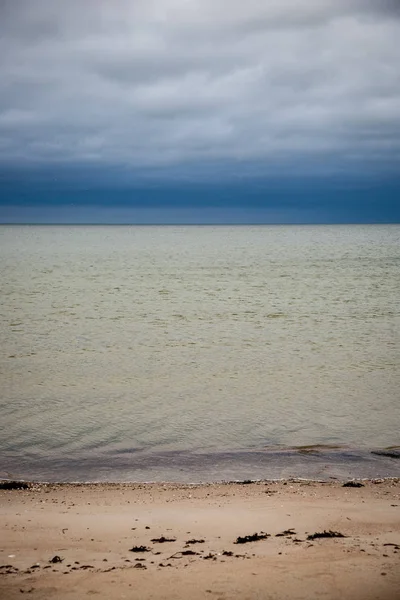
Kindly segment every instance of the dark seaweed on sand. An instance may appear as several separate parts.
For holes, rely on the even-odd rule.
[[[287,529],[289,530],[284,530],[283,532],[276,534],[275,538],[276,537],[285,537],[293,535],[296,535],[296,533],[294,529]]]
[[[143,546],[134,546],[128,551],[139,553],[144,552],[148,552],[151,550],[145,546],[141,545]]]
[[[269,534],[268,534],[261,532],[260,534],[256,533],[249,535],[241,537],[241,536],[237,537],[236,541],[233,543],[238,544],[243,544],[247,543],[261,540],[265,539],[269,537]]]
[[[311,534],[307,536],[307,540],[313,540],[323,538],[345,538],[346,536],[342,533],[329,530],[328,531],[324,530],[323,532],[317,532],[313,534]]]
[[[30,489],[31,485],[29,483],[17,481],[0,481],[0,489],[5,490],[13,490]]]
[[[158,543],[175,542],[176,540],[176,538],[167,538],[163,536],[159,537],[161,538],[155,538],[151,540],[154,543]]]
[[[347,481],[349,482],[344,483],[342,487],[346,487],[359,488],[364,487],[364,484],[363,484],[359,482],[351,481]]]

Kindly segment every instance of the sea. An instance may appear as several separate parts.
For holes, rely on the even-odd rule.
[[[400,477],[400,225],[262,226],[0,226],[0,428],[0,478],[56,482],[206,482],[240,480],[301,478],[319,480]]]

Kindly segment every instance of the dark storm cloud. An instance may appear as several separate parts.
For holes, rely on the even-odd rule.
[[[161,0],[109,1],[0,0],[0,161],[2,165],[57,164],[81,164],[139,169],[172,169],[174,173],[196,169],[201,174],[212,171],[211,165],[241,164],[261,173],[294,170],[300,172],[371,169],[380,172],[393,172],[400,158],[400,17],[398,1],[326,0],[246,0]]]

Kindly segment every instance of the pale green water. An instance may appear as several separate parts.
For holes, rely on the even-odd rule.
[[[148,227],[4,227],[0,228],[1,331],[0,470],[9,475],[50,479],[221,479],[232,476],[272,476],[309,474],[310,464],[293,465],[283,455],[273,469],[263,453],[266,446],[282,448],[310,444],[338,444],[368,453],[370,449],[400,444],[400,317],[400,226]],[[374,464],[373,469],[399,473],[398,460]]]

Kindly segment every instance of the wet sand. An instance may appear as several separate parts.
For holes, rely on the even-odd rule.
[[[10,600],[27,595],[32,599],[79,599],[87,597],[141,599],[270,599],[395,600],[400,598],[400,479],[363,482],[363,487],[345,487],[339,482],[325,483],[288,481],[205,485],[145,484],[32,485],[27,489],[0,489],[0,517],[2,537],[0,553],[0,598]],[[248,542],[246,537],[256,533],[260,539]],[[336,537],[312,537],[316,532]],[[244,543],[234,543],[241,537]]]

